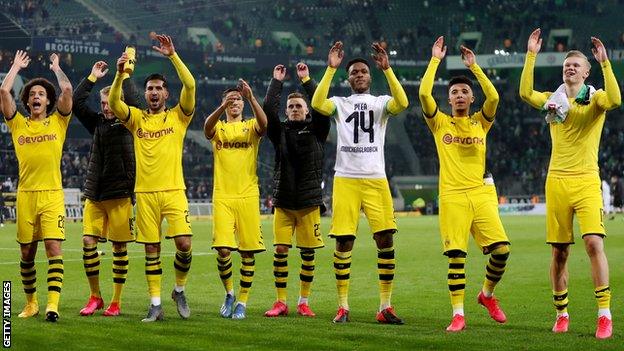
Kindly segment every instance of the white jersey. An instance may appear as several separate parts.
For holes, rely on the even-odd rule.
[[[354,94],[348,97],[333,97],[329,99],[336,105],[336,110],[333,115],[337,124],[337,151],[335,167],[335,176],[351,178],[386,178],[385,170],[384,147],[386,128],[389,115],[385,107],[391,97],[386,95],[378,96],[367,94]]]

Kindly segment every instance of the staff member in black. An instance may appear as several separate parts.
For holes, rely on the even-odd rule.
[[[97,242],[111,240],[113,249],[113,283],[114,291],[110,306],[104,312],[104,316],[116,316],[120,314],[121,292],[127,276],[128,266],[128,257],[126,243],[134,241],[133,226],[133,193],[135,178],[135,160],[132,135],[115,116],[108,105],[109,86],[100,90],[100,98],[101,112],[96,112],[87,105],[87,100],[97,80],[105,76],[108,71],[107,64],[101,60],[94,64],[90,75],[81,81],[73,96],[73,111],[75,115],[93,137],[84,189],[86,199],[83,214],[83,256],[84,266],[90,288],[90,297],[84,308],[79,311],[82,316],[92,315],[95,311],[103,308],[104,303],[100,292],[99,279],[100,258],[97,249]],[[139,96],[138,91],[130,79],[125,79],[123,88],[126,104],[138,107]]]
[[[314,250],[324,246],[320,230],[320,213],[323,206],[321,189],[324,146],[330,127],[330,119],[310,110],[303,94],[296,92],[288,95],[285,112],[287,117],[286,121],[280,121],[279,114],[281,94],[286,71],[285,65],[277,65],[274,69],[263,107],[268,119],[267,134],[275,149],[275,165],[273,187],[273,202],[275,210],[274,221],[274,244],[275,248],[273,267],[277,299],[272,308],[264,314],[268,317],[286,316],[289,308],[286,303],[288,267],[287,263],[288,251],[292,244],[292,236],[296,233],[296,245],[301,250],[300,293],[297,310],[300,315],[312,317],[316,316],[307,303],[314,274]],[[308,98],[312,99],[317,83],[310,79],[308,67],[300,62],[297,66],[297,73]]]

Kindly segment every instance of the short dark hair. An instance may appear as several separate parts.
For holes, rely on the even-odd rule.
[[[222,96],[221,94],[222,99],[226,97],[230,92],[238,92],[239,94],[241,93],[239,89],[237,88],[227,88],[222,92]]]
[[[57,98],[55,88],[51,82],[44,78],[36,78],[29,81],[23,88],[20,97],[20,99],[25,109],[30,113],[30,107],[28,106],[28,102],[30,91],[33,87],[38,85],[43,87],[46,91],[47,98],[50,103],[46,107],[46,111],[48,115],[54,110],[56,103]]]
[[[144,88],[146,88],[148,82],[152,80],[159,80],[163,81],[163,86],[164,88],[168,88],[167,80],[166,79],[164,75],[157,73],[153,73],[146,77],[144,83]]]
[[[347,62],[346,69],[347,72],[349,72],[349,68],[354,64],[359,62],[362,63],[364,63],[370,70],[370,65],[368,61],[366,59],[359,57],[357,58],[355,58]]]
[[[453,85],[460,84],[464,84],[468,85],[472,90],[473,88],[473,84],[470,78],[466,77],[468,76],[460,75],[462,76],[455,76],[451,78],[448,84],[448,89],[450,89]]]

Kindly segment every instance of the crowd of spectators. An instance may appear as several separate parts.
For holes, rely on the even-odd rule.
[[[541,27],[545,33],[551,29],[572,27],[579,14],[590,17],[604,17],[621,9],[624,4],[619,0],[600,1],[526,0],[429,1],[351,0],[346,1],[312,0],[306,1],[278,0],[270,2],[254,1],[241,3],[225,2],[207,2],[196,0],[181,0],[174,2],[163,0],[130,0],[126,2],[107,1],[106,5],[116,7],[117,13],[124,13],[123,6],[141,9],[142,18],[127,18],[127,24],[134,32],[125,41],[135,43],[138,38],[146,42],[149,31],[165,29],[148,27],[154,23],[167,27],[166,31],[177,38],[180,47],[207,53],[251,53],[264,54],[273,53],[324,56],[328,47],[336,40],[344,40],[347,56],[363,55],[368,52],[369,41],[379,41],[399,54],[400,58],[427,59],[431,43],[437,35],[446,35],[449,40],[449,53],[457,53],[453,40],[462,32],[480,31],[485,35],[480,47],[483,52],[493,53],[494,49],[503,49],[510,52],[524,50],[524,40],[519,40],[518,35],[527,35],[532,28]],[[0,0],[0,10],[13,19],[33,37],[61,37],[81,39],[123,41],[121,33],[94,14],[68,14],[57,9],[64,4],[58,0],[32,0],[20,1]],[[193,40],[188,36],[188,27],[209,27],[216,36],[217,41],[205,39]],[[624,33],[610,30],[602,39],[611,48],[624,48]],[[583,46],[586,40],[573,37],[569,42],[557,43],[551,49],[565,49]],[[286,37],[277,42],[270,30],[292,31],[298,39]],[[150,14],[151,21],[143,21]],[[585,27],[578,30],[584,34]]]
[[[62,9],[60,0],[26,0],[22,1],[0,0],[0,8],[4,14],[8,15],[20,25],[20,27],[28,31],[31,36],[38,37],[52,37],[67,38],[87,40],[101,40],[103,33],[115,33],[112,27],[101,20],[94,14],[87,15],[83,12],[76,14],[68,14]]]

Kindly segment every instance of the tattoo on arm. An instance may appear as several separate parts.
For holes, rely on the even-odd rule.
[[[67,76],[65,75],[63,71],[59,69],[60,70],[55,71],[55,74],[59,84],[61,87],[62,89],[63,85],[68,84],[71,86],[71,83]]]

